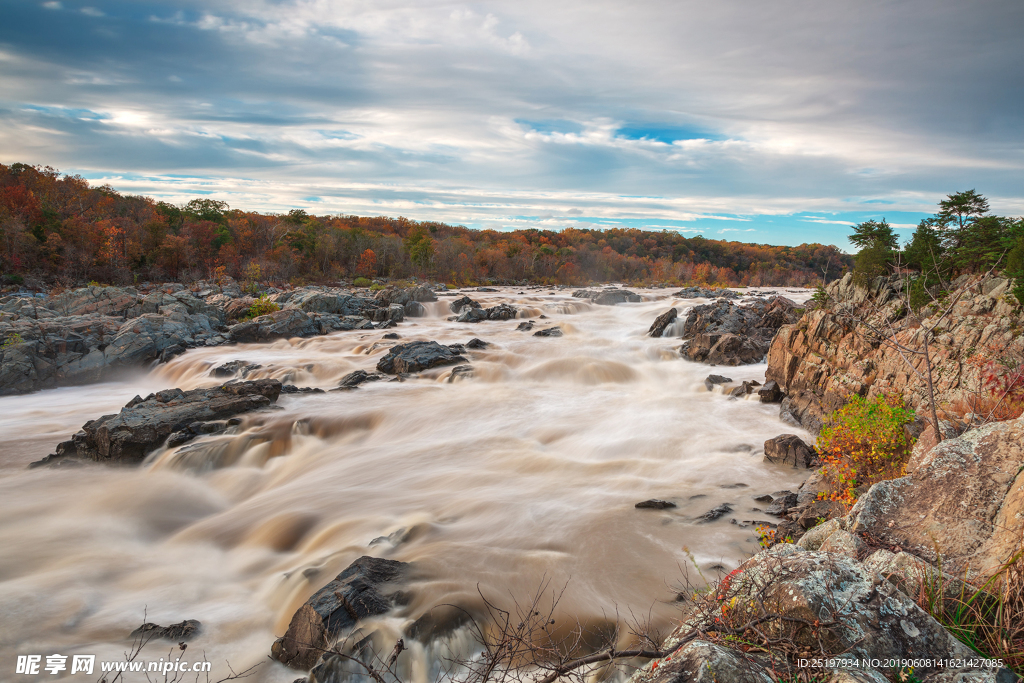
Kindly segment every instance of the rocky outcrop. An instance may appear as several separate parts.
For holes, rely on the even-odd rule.
[[[388,352],[377,364],[378,371],[389,374],[414,373],[434,367],[467,363],[467,359],[451,348],[432,341],[416,341],[394,346]]]
[[[678,312],[676,308],[671,308],[656,318],[649,329],[647,335],[653,337],[661,337],[668,326],[676,320],[678,316]]]
[[[281,338],[306,337],[340,331],[372,328],[374,322],[389,327],[405,319],[406,305],[419,305],[414,299],[426,299],[421,287],[390,291],[389,298],[410,300],[405,304],[358,297],[339,289],[314,287],[284,292],[273,290],[268,297],[284,309],[226,327],[228,322],[248,317],[253,298],[242,296],[236,284],[200,284],[190,289],[175,283],[147,289],[90,286],[51,297],[10,297],[0,307],[0,396],[59,386],[108,380],[122,370],[155,362],[164,362],[190,348],[240,342],[263,342]]]
[[[403,288],[389,287],[379,291],[374,298],[377,303],[386,307],[396,304],[404,306],[410,302],[428,302],[437,301],[436,295],[427,285]]]
[[[398,584],[408,572],[409,565],[402,562],[365,556],[356,560],[332,581],[318,591],[295,612],[284,636],[275,641],[271,649],[271,657],[295,669],[310,670],[317,662],[326,648],[337,638],[354,630],[361,619],[385,614],[399,601]]]
[[[1020,548],[1020,540],[1024,531],[1024,417],[1010,421],[990,424],[970,431],[961,436],[943,441],[929,450],[915,449],[904,477],[875,484],[857,502],[850,513],[847,525],[851,532],[866,534],[880,543],[901,548],[935,563],[941,553],[943,565],[958,572],[968,570],[988,575]]]
[[[826,414],[845,404],[850,395],[872,396],[887,392],[900,393],[915,409],[928,405],[927,385],[918,377],[927,374],[923,355],[903,354],[868,334],[860,319],[885,330],[890,319],[899,322],[904,307],[897,295],[901,284],[896,278],[877,278],[870,288],[856,286],[850,274],[826,287],[829,300],[825,307],[806,311],[798,321],[782,326],[768,350],[766,378],[776,381],[785,394],[782,411],[816,434]],[[967,362],[972,356],[992,347],[1009,356],[1024,354],[1024,338],[1017,332],[1024,323],[1024,315],[1007,293],[1008,283],[1004,278],[963,277],[945,299],[953,308],[939,325],[935,339],[930,344],[936,402],[940,406],[958,399],[964,391],[978,387],[978,369]],[[922,348],[921,329],[909,326],[894,337],[902,345],[916,349]],[[926,311],[922,323],[928,327],[940,323],[938,311]]]
[[[472,308],[482,308],[480,304],[468,296],[463,296],[450,302],[449,307],[452,313],[460,313],[464,307],[468,306]]]
[[[458,309],[459,315],[453,319],[457,322],[465,322],[474,323],[486,320],[497,320],[501,321],[505,320],[514,319],[518,314],[518,309],[506,303],[500,304],[491,308],[485,309],[481,308],[477,302],[471,300],[464,304]],[[468,296],[462,298],[468,301]],[[454,309],[454,302],[452,305]]]
[[[158,448],[172,434],[188,429],[200,432],[197,424],[230,418],[236,415],[267,407],[276,401],[281,391],[281,382],[271,379],[229,383],[218,387],[185,391],[174,389],[160,391],[145,398],[137,397],[130,402],[117,414],[104,416],[86,423],[73,438],[58,445],[57,452],[32,465],[54,464],[69,457],[111,464],[138,464],[151,452]]]
[[[783,297],[775,297],[767,301],[757,300],[740,306],[724,300],[693,307],[684,324],[682,338],[687,341],[682,348],[683,356],[692,360],[710,364],[731,366],[761,362],[768,351],[773,337],[783,323],[797,321],[797,307],[793,302]]]
[[[166,627],[165,628],[153,623],[145,623],[129,635],[132,640],[139,639],[144,642],[156,639],[163,639],[175,642],[189,641],[201,632],[201,623],[196,620],[186,620]]]

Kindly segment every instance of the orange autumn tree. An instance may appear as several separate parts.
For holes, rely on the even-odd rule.
[[[370,249],[366,249],[360,256],[356,266],[356,273],[363,277],[371,278],[376,274],[377,262],[377,258],[375,252]]]

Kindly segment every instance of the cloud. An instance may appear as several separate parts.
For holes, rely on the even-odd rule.
[[[4,67],[0,72],[0,160],[48,164],[100,178],[121,178],[113,186],[181,198],[199,190],[219,192],[237,206],[283,211],[319,196],[318,209],[350,213],[390,213],[462,223],[515,225],[543,220],[562,226],[574,220],[711,225],[745,222],[774,242],[796,243],[813,235],[844,243],[848,216],[884,210],[908,227],[948,193],[973,187],[990,197],[995,212],[1024,213],[1024,79],[1015,27],[1024,24],[1024,7],[1018,3],[923,0],[865,6],[825,5],[807,13],[795,5],[768,6],[729,0],[718,2],[640,3],[627,9],[617,2],[421,3],[396,0],[352,4],[321,0],[97,1],[77,12],[46,12],[60,3],[13,3],[0,30]],[[970,106],[950,106],[950,83],[957,83],[957,98]]]

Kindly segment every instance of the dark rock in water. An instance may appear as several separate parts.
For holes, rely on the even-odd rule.
[[[136,397],[117,414],[104,416],[86,423],[72,439],[58,445],[57,452],[31,466],[50,464],[55,460],[67,457],[77,457],[106,463],[137,464],[158,447],[173,433],[193,428],[193,424],[223,419],[269,406],[277,400],[281,392],[281,382],[274,379],[231,382],[218,387],[185,391],[174,389],[157,392],[144,399]]]
[[[383,375],[376,373],[370,373],[360,369],[352,372],[343,377],[339,383],[339,387],[348,388],[354,388],[365,382],[374,381],[378,381],[385,378]]]
[[[717,385],[728,384],[734,381],[730,378],[713,374],[706,377],[704,381],[705,387],[710,391]]]
[[[797,494],[789,491],[780,491],[772,494],[772,503],[765,508],[764,513],[779,516],[786,514],[789,510],[797,504]]]
[[[503,303],[486,310],[488,320],[497,320],[501,321],[513,319],[518,315],[518,309],[506,303]]]
[[[499,290],[494,288],[488,287],[478,287],[475,291],[482,292],[498,292]]]
[[[652,499],[640,502],[635,504],[635,508],[642,509],[662,509],[677,508],[676,504],[672,502],[658,499]]]
[[[534,326],[534,322],[529,320],[520,323],[517,327],[515,331],[528,331],[532,330]]]
[[[317,393],[324,393],[323,389],[312,387],[299,387],[296,385],[290,384],[282,385],[281,393],[284,394]]]
[[[761,403],[776,403],[781,401],[784,395],[776,381],[772,380],[768,380],[761,389],[758,390],[759,399]]]
[[[464,306],[460,311],[455,320],[456,322],[469,323],[477,323],[488,319],[488,315],[486,311],[478,307]]]
[[[703,522],[710,522],[718,519],[726,514],[730,513],[734,510],[727,502],[712,509],[700,516],[699,520]]]
[[[422,304],[416,301],[411,301],[404,304],[404,315],[410,317],[422,317],[426,315],[426,309]]]
[[[389,319],[381,322],[375,325],[375,329],[389,329],[394,327],[398,324],[393,320]]]
[[[165,627],[150,623],[146,623],[132,632],[129,636],[132,640],[140,639],[144,641],[155,639],[165,639],[177,642],[188,641],[197,635],[201,630],[201,623],[196,620],[187,620],[182,622]]]
[[[454,605],[437,605],[417,619],[405,632],[408,637],[425,645],[451,635],[461,627],[472,621],[471,612],[467,609],[458,607]]]
[[[400,601],[394,584],[404,578],[409,568],[408,563],[365,556],[355,561],[332,581],[317,592],[295,613],[284,636],[275,641],[271,649],[271,657],[293,668],[307,670],[313,667],[324,650],[337,638],[354,630],[361,619],[384,614]]]
[[[559,337],[563,336],[562,330],[558,327],[551,327],[535,332],[533,336],[546,337]]]
[[[467,362],[466,358],[454,352],[448,347],[433,341],[417,341],[394,346],[389,351],[377,364],[377,370],[388,374],[413,373],[438,366],[459,364]]]
[[[764,494],[754,498],[755,501],[763,503],[770,503],[773,501],[773,497],[769,494]]]
[[[735,483],[731,484],[721,485],[720,488],[725,489],[733,489],[748,488],[748,484],[742,483]]]
[[[732,389],[729,393],[730,396],[735,397],[739,397],[751,394],[754,390],[754,388],[760,386],[760,383],[755,380],[743,381],[741,385]]]
[[[740,305],[723,300],[708,304],[695,306],[684,324],[682,337],[689,342],[682,349],[683,355],[691,360],[717,365],[736,365],[760,362],[766,355],[772,339],[782,325],[797,322],[796,303],[782,297],[775,297],[767,301],[759,300]]]
[[[244,378],[253,371],[262,367],[262,365],[249,363],[248,361],[240,360],[234,360],[223,364],[214,368],[211,373],[213,377],[232,377],[238,375]]]
[[[814,449],[797,436],[792,434],[782,434],[764,442],[764,461],[773,464],[789,464],[796,468],[811,468],[816,466],[818,459]]]
[[[484,348],[490,345],[489,343],[484,341],[477,338],[474,338],[465,344],[465,347],[469,349],[475,349]]]
[[[678,312],[676,308],[670,308],[668,311],[658,316],[651,326],[648,331],[648,336],[655,337],[661,337],[667,327],[678,318]]]
[[[471,365],[461,365],[454,367],[447,380],[448,383],[453,383],[457,381],[472,378],[474,375],[474,371]]]
[[[382,339],[392,340],[399,339],[400,335],[396,333],[387,333],[382,336]]]
[[[198,436],[219,433],[224,431],[232,423],[237,424],[241,421],[234,417],[232,421],[196,422],[191,424],[186,428],[173,433],[167,439],[166,446],[172,448],[182,445],[192,440]],[[284,387],[282,387],[282,393],[284,393]]]
[[[481,308],[480,304],[468,296],[464,296],[449,303],[449,307],[452,313],[460,313],[464,307],[468,306],[477,309]]]

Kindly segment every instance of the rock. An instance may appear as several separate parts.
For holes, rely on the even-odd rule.
[[[377,369],[381,372],[389,374],[412,373],[439,366],[467,363],[467,359],[451,350],[450,348],[433,341],[417,341],[394,346],[389,351],[377,364]]]
[[[466,343],[465,348],[472,349],[477,349],[484,348],[490,345],[489,343],[484,341],[477,338],[473,338],[473,339]]]
[[[697,298],[704,298],[715,299],[719,298],[736,299],[741,296],[737,293],[728,289],[719,289],[690,286],[682,289],[671,296],[688,299]]]
[[[176,642],[189,641],[201,631],[201,623],[196,620],[188,620],[165,627],[150,623],[146,623],[132,632],[129,636],[132,640],[139,639],[145,642],[155,639],[166,639]]]
[[[460,313],[464,307],[468,306],[472,308],[481,308],[480,304],[468,296],[464,296],[449,303],[449,307],[452,313]]]
[[[770,348],[771,340],[781,325],[796,320],[796,304],[783,297],[775,297],[767,301],[757,300],[740,305],[723,300],[694,307],[684,323],[682,338],[688,342],[682,349],[683,356],[695,361],[718,365],[737,365],[761,362]]]
[[[296,309],[309,313],[324,313],[342,316],[357,316],[373,319],[373,314],[379,310],[388,308],[388,303],[384,303],[379,299],[371,299],[355,296],[342,290],[322,288],[310,288],[297,291],[291,294],[283,304],[282,309]]]
[[[448,383],[453,383],[457,381],[471,378],[475,375],[472,366],[468,365],[460,365],[453,368],[453,369],[447,380]]]
[[[670,308],[668,311],[658,316],[652,324],[648,331],[648,336],[655,337],[661,337],[668,326],[676,320],[678,316],[678,312],[676,308]]]
[[[719,375],[712,374],[705,377],[704,384],[708,391],[712,390],[714,386],[731,383],[733,379]]]
[[[437,301],[436,295],[428,286],[419,286],[403,288],[389,287],[382,290],[378,291],[374,298],[380,305],[387,306],[398,304],[403,306],[411,301],[418,302],[426,302]]]
[[[732,397],[740,397],[748,395],[752,393],[756,387],[760,386],[760,383],[755,380],[743,381],[741,385],[732,389],[727,393]]]
[[[788,464],[795,468],[811,468],[817,466],[818,460],[816,452],[798,436],[791,434],[782,434],[764,442],[764,462],[772,464]]]
[[[824,523],[810,528],[806,532],[796,543],[797,546],[807,550],[818,550],[825,541],[834,533],[841,530],[841,520],[837,519],[832,519]]]
[[[634,504],[636,509],[662,509],[677,508],[676,504],[672,502],[658,499],[651,499]]]
[[[733,512],[733,508],[729,504],[725,503],[718,506],[708,511],[699,517],[698,520],[704,522],[710,522],[718,519],[726,514]]]
[[[463,306],[455,320],[456,322],[467,323],[477,323],[486,320],[488,316],[487,311],[480,308],[469,306]]]
[[[754,657],[738,650],[698,639],[686,644],[669,658],[650,663],[639,672],[642,681],[648,683],[775,683],[777,679]]]
[[[287,308],[237,324],[229,328],[229,337],[232,342],[263,342],[281,338],[305,337],[323,334],[322,328],[317,320],[298,308]]]
[[[802,528],[807,529],[815,527],[822,519],[827,520],[844,515],[845,510],[842,504],[831,500],[814,500],[809,503],[800,511],[796,521]],[[798,493],[798,506],[800,502]]]
[[[383,375],[376,373],[369,373],[360,369],[352,372],[343,377],[339,383],[339,387],[344,388],[354,388],[363,383],[373,381],[378,381],[384,379]]]
[[[599,305],[614,305],[626,302],[641,302],[643,298],[634,293],[627,290],[611,289],[603,290],[578,290],[573,292],[572,296],[578,298],[586,298]]]
[[[516,318],[519,310],[507,303],[503,303],[486,310],[488,320],[497,320],[502,321]]]
[[[763,511],[767,514],[781,516],[787,513],[789,509],[796,505],[797,501],[797,495],[789,491],[780,491],[772,494],[772,503]]]
[[[281,391],[281,383],[271,378],[252,381],[234,382],[218,387],[185,391],[179,389],[163,390],[144,399],[138,397],[125,406],[118,414],[104,416],[86,423],[72,439],[59,445],[56,453],[31,465],[38,466],[68,457],[74,457],[112,464],[138,464],[151,452],[157,448],[173,433],[189,429],[195,432],[194,424],[223,419],[269,406],[276,401]]]
[[[233,360],[216,367],[211,372],[212,377],[229,377],[240,376],[244,378],[253,371],[262,367],[262,365],[249,363],[243,360]]]
[[[529,320],[520,323],[517,327],[515,331],[528,331],[532,330],[534,326],[534,322]]]
[[[422,304],[416,301],[411,301],[404,304],[404,310],[405,316],[412,317],[422,317],[426,315],[426,309]]]
[[[862,551],[866,548],[866,544],[858,537],[844,530],[840,529],[829,535],[825,541],[823,541],[819,548],[823,552],[835,553],[856,560]]]
[[[768,380],[758,391],[759,398],[761,403],[776,403],[781,401],[784,395],[777,383],[773,380]]]
[[[560,327],[552,327],[544,329],[535,332],[533,336],[546,337],[560,337],[564,335]]]
[[[880,544],[899,547],[932,562],[937,562],[941,552],[943,565],[957,573],[968,568],[985,576],[990,575],[1013,553],[1020,549],[1019,541],[1024,529],[1024,458],[1021,445],[1024,441],[1024,417],[1013,420],[989,424],[940,443],[925,453],[915,450],[904,477],[875,484],[859,498],[850,513],[849,530],[858,533],[866,532]]]
[[[75,316],[91,314],[108,315],[126,317],[129,310],[139,305],[139,296],[137,291],[132,288],[89,286],[60,294],[51,298],[47,303],[47,307],[62,316]]]
[[[316,387],[302,387],[292,384],[283,384],[281,391],[282,394],[294,394],[317,393],[325,393],[324,390]]]
[[[708,615],[693,617],[712,624],[714,619],[726,620],[730,617],[721,613],[721,605],[770,605],[772,614],[802,620],[803,624],[770,619],[764,623],[763,630],[778,637],[791,637],[798,647],[824,648],[828,654],[861,659],[924,659],[914,673],[922,677],[937,670],[928,660],[971,657],[971,650],[958,641],[933,618],[894,586],[854,560],[838,554],[803,550],[791,544],[782,544],[763,551],[744,563],[719,586],[717,607]],[[804,628],[803,623],[838,622],[835,626]],[[696,625],[688,620],[676,631],[687,630]]]
[[[361,619],[385,614],[397,603],[395,584],[404,578],[410,566],[406,563],[364,556],[355,561],[332,581],[314,594],[294,615],[284,636],[275,641],[271,649],[271,657],[295,669],[308,670],[317,662],[322,651],[337,638],[354,630]]]

